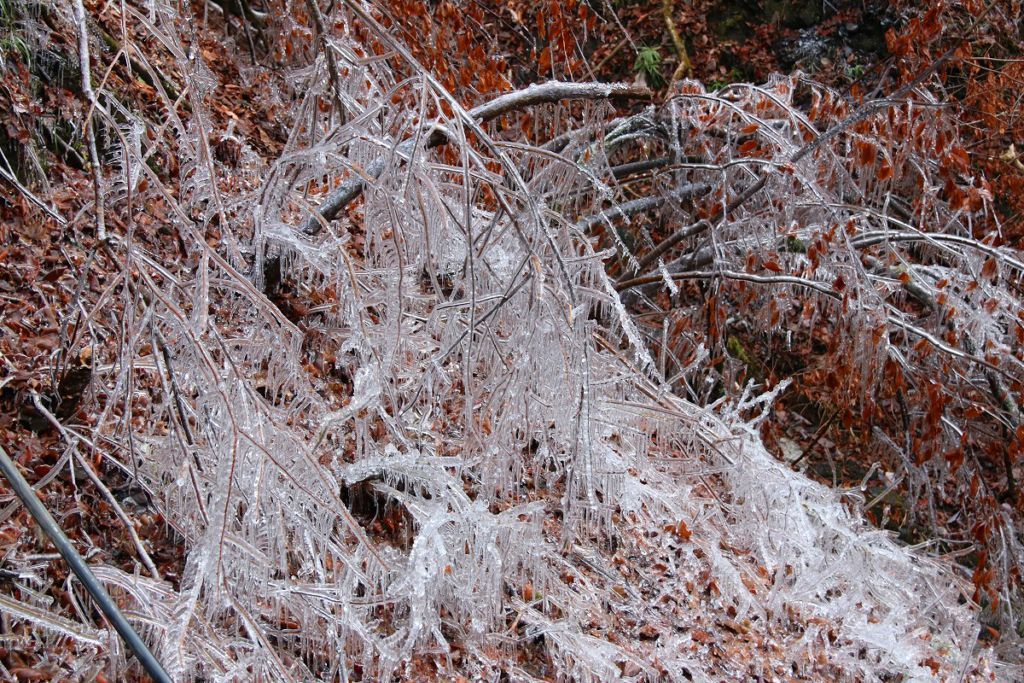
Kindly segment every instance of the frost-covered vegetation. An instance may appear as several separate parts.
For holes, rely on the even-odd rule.
[[[988,680],[1010,675],[978,643],[977,585],[927,548],[908,548],[864,521],[865,491],[816,484],[765,450],[758,428],[786,383],[752,382],[741,361],[719,355],[728,324],[772,336],[785,320],[832,325],[835,380],[880,412],[903,406],[904,438],[879,430],[926,502],[945,486],[981,497],[970,457],[914,461],[922,449],[953,453],[967,442],[964,421],[975,405],[1016,430],[1020,359],[1020,256],[979,232],[990,209],[984,180],[970,178],[954,122],[920,83],[886,101],[858,102],[799,75],[708,91],[694,80],[677,83],[662,101],[634,85],[551,83],[491,96],[467,109],[380,23],[381,9],[361,2],[239,4],[245,24],[223,48],[286,140],[258,147],[253,122],[223,110],[217,55],[196,30],[208,17],[164,0],[103,5],[124,31],[103,44],[77,2],[18,13],[19,34],[37,49],[87,36],[95,90],[84,88],[102,158],[98,198],[70,221],[104,227],[120,275],[84,300],[71,355],[95,348],[90,420],[67,434],[67,445],[129,473],[184,547],[183,565],[168,576],[137,543],[138,567],[96,566],[174,680],[344,681],[467,676],[490,680]],[[119,646],[91,624],[71,627],[24,580],[1,597],[39,638],[76,643],[82,677],[125,666]],[[1002,568],[983,585],[1016,622],[1017,516],[992,517],[988,565]],[[105,70],[126,67],[146,83],[155,106],[134,112],[105,83]],[[249,50],[272,54],[255,66]],[[907,395],[930,398],[908,409]]]

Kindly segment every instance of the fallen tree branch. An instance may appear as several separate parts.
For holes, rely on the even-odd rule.
[[[505,114],[526,107],[566,100],[651,100],[652,94],[648,88],[634,84],[574,83],[554,81],[545,83],[532,85],[524,89],[500,96],[489,102],[470,110],[469,114],[483,123]]]
[[[470,116],[479,123],[485,123],[508,113],[531,106],[565,100],[649,100],[653,94],[647,88],[630,84],[572,83],[554,81],[542,84],[536,84],[515,92],[500,96],[469,111]],[[378,179],[386,167],[386,158],[380,157],[364,168],[359,176],[348,181],[327,197],[318,208],[317,213],[303,222],[298,230],[312,237],[320,233],[326,221],[334,220],[348,204],[361,194],[369,182]],[[447,143],[449,138],[444,129],[436,127],[429,132],[426,147],[431,148]],[[401,156],[408,156],[413,150],[416,138],[410,138],[397,146],[396,153]]]
[[[625,163],[611,168],[611,174],[617,181],[633,175],[638,175],[663,168],[671,164],[672,160],[667,157],[653,159],[635,162]]]
[[[744,272],[724,270],[715,270],[711,271],[687,271],[668,274],[672,280],[713,279],[722,279],[744,281],[759,284],[787,284],[796,285],[808,288],[834,299],[840,298],[832,287],[824,283],[795,276],[781,275],[762,276]],[[617,291],[622,291],[640,286],[662,282],[665,278],[660,272],[627,280],[616,286]]]
[[[671,199],[682,201],[711,191],[711,185],[707,183],[692,183],[666,194],[642,198],[621,203],[599,213],[585,218],[577,222],[577,226],[586,231],[603,222],[610,223],[654,209],[659,208]]]

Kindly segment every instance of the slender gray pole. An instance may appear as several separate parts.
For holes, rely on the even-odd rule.
[[[0,469],[18,496],[42,529],[51,540],[59,552],[125,643],[134,654],[148,674],[158,683],[173,683],[171,678],[132,627],[76,550],[70,541],[41,502],[32,488],[22,476],[16,465],[1,446],[0,448]]]

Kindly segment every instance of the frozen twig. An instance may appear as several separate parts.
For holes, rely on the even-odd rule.
[[[339,116],[344,117],[346,110],[341,100],[341,78],[333,48],[328,39],[329,35],[324,17],[316,0],[306,0],[306,5],[315,26],[317,39],[325,55],[332,89],[332,99]]]
[[[62,216],[53,208],[47,204],[33,193],[19,181],[14,173],[10,163],[2,149],[0,149],[0,156],[3,160],[5,166],[0,166],[0,177],[2,177],[10,183],[27,199],[34,204],[62,227],[67,225],[66,219]]]
[[[125,529],[132,539],[140,559],[155,579],[161,579],[160,574],[137,534],[132,520],[127,516],[114,496],[94,471],[91,464],[83,458],[76,448],[75,455],[91,481],[101,492],[114,509]],[[38,394],[33,391],[32,396],[34,406],[71,446],[75,446],[77,441],[84,441],[83,438],[66,429],[57,419],[42,403]]]
[[[96,95],[92,87],[87,22],[82,0],[74,0],[74,12],[78,33],[79,63],[81,74],[81,86],[89,105],[89,109],[85,118],[85,127],[94,183],[94,196],[95,200],[97,239],[103,242],[107,239],[104,202],[105,198],[102,170],[96,144],[96,137],[92,114],[97,105]]]

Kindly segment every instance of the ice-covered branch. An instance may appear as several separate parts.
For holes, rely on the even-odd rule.
[[[648,88],[631,84],[574,83],[555,81],[531,86],[496,98],[469,111],[470,116],[479,123],[486,123],[508,113],[536,105],[571,100],[649,100],[653,94]],[[387,161],[383,157],[375,160],[365,167],[359,177],[352,178],[326,197],[317,210],[317,215],[311,216],[300,225],[300,231],[312,237],[320,233],[324,221],[334,220],[348,204],[361,194],[369,182],[377,179],[386,167]],[[448,134],[441,128],[430,129],[426,142],[428,148],[440,146],[448,141]],[[401,158],[407,157],[412,152],[415,138],[399,144],[395,153]]]

